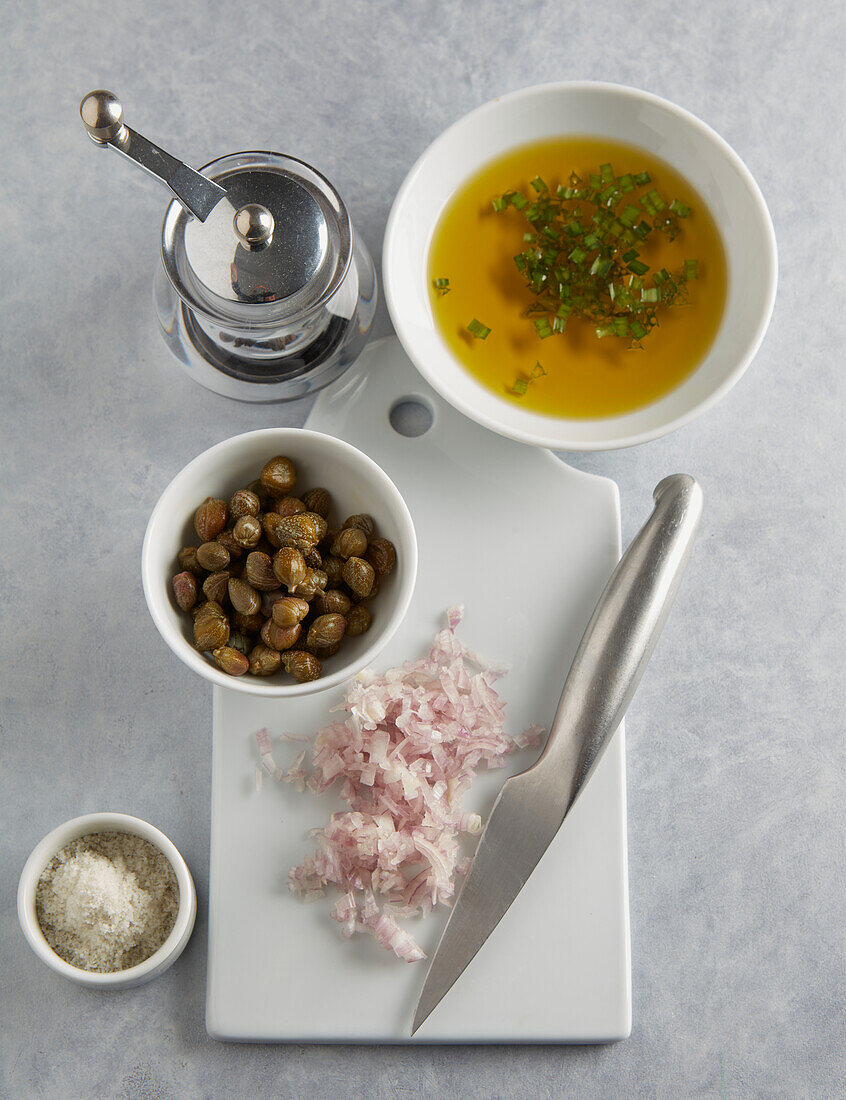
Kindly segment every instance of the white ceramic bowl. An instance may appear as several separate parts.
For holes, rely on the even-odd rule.
[[[19,883],[17,899],[18,917],[25,937],[36,954],[56,972],[82,985],[106,989],[125,989],[142,984],[160,975],[178,959],[190,938],[194,925],[197,906],[195,886],[186,863],[172,842],[159,830],[141,819],[121,813],[95,813],[86,814],[66,822],[49,833],[35,848],[25,864]],[[36,892],[39,879],[44,869],[61,849],[79,837],[104,831],[124,832],[141,837],[163,852],[175,872],[179,893],[179,903],[174,927],[161,947],[142,963],[118,972],[100,973],[85,971],[66,962],[53,951],[42,932],[36,916]]]
[[[327,435],[299,428],[270,428],[231,437],[202,453],[176,475],[161,496],[149,520],[142,551],[142,579],[147,604],[159,632],[175,654],[190,668],[219,686],[256,695],[287,697],[309,694],[339,685],[373,661],[398,628],[411,602],[417,571],[417,541],[410,513],[396,486],[374,461],[347,443]],[[192,646],[193,621],[176,606],[170,586],[180,548],[198,542],[192,519],[197,507],[208,495],[228,500],[233,492],[256,478],[267,459],[281,453],[291,458],[298,469],[298,485],[304,489],[322,486],[329,490],[339,523],[348,514],[369,513],[374,517],[379,534],[395,543],[398,564],[383,582],[371,605],[374,622],[364,635],[346,638],[337,655],[323,661],[324,675],[314,681],[299,685],[282,671],[265,679],[246,674],[237,678],[224,673]]]
[[[642,443],[672,431],[706,411],[738,381],[760,345],[771,317],[777,282],[777,253],[772,223],[761,192],[743,162],[722,138],[692,114],[657,96],[623,86],[603,83],[577,82],[533,86],[493,100],[459,120],[432,143],[409,172],[394,201],[386,231],[383,255],[383,277],[387,303],[396,331],[409,356],[429,383],[460,411],[491,430],[527,443],[563,450],[603,450]],[[427,275],[427,259],[432,234],[441,213],[454,192],[484,165],[510,150],[542,139],[581,134],[611,138],[644,148],[669,163],[692,183],[707,203],[721,231],[728,262],[729,283],[726,307],[717,337],[697,370],[669,394],[649,405],[624,415],[593,419],[569,419],[540,415],[499,397],[478,383],[455,358],[434,325]]]

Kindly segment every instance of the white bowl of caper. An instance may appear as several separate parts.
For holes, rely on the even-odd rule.
[[[219,686],[265,696],[296,696],[338,686],[373,661],[398,628],[410,604],[416,578],[417,544],[412,518],[401,495],[386,473],[365,454],[343,441],[307,429],[279,428],[253,431],[219,442],[184,467],[166,487],[149,520],[142,551],[142,580],[149,611],[165,642],[188,667]]]

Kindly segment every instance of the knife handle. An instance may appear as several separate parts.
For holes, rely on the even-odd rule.
[[[621,559],[600,598],[574,658],[538,768],[553,768],[572,779],[568,811],[584,786],[623,717],[637,687],[674,601],[692,546],[702,509],[702,491],[693,477],[677,473],[662,480],[654,490],[654,510]]]

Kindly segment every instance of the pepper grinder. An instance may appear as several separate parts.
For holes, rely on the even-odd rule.
[[[257,150],[226,154],[194,170],[124,124],[121,102],[110,91],[98,90],[87,94],[80,104],[80,115],[90,138],[96,145],[116,151],[162,181],[174,195],[162,220],[161,261],[154,278],[154,302],[159,325],[166,344],[190,376],[213,392],[248,402],[279,402],[311,394],[343,374],[365,346],[377,301],[376,275],[370,256],[356,234],[340,195],[326,178],[308,164],[284,153]]]

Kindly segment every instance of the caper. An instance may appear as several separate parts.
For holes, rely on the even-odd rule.
[[[284,497],[290,493],[296,482],[296,469],[292,461],[284,456],[276,456],[268,461],[261,470],[260,480],[270,497],[277,499]]]
[[[197,558],[197,548],[194,546],[186,546],[179,552],[178,559],[181,569],[189,572],[198,577],[202,576],[204,571]]]
[[[349,528],[341,530],[335,540],[331,550],[332,555],[345,559],[352,557],[363,557],[367,547],[367,535],[359,528]]]
[[[260,502],[260,510],[262,510],[272,499],[260,479],[255,479],[246,485],[246,490],[253,492]]]
[[[194,609],[193,614],[195,619],[205,616],[209,616],[221,618],[225,616],[222,606],[216,601],[210,600],[206,600]]]
[[[215,541],[210,541],[202,544],[197,551],[197,557],[203,568],[210,572],[215,572],[225,568],[230,563],[230,554],[226,547]]]
[[[203,592],[207,600],[215,602],[223,606],[228,596],[228,584],[231,576],[229,571],[224,570],[212,573],[205,580],[203,584]]]
[[[315,619],[309,628],[307,638],[308,648],[312,650],[325,650],[341,640],[346,630],[346,620],[342,614],[324,614]]]
[[[235,611],[232,617],[232,624],[239,632],[247,634],[254,634],[259,632],[265,621],[265,617],[261,613],[247,614]]]
[[[281,654],[281,662],[284,666],[286,671],[299,683],[309,682],[318,679],[323,671],[320,661],[313,654],[300,650],[295,650]]]
[[[326,519],[330,510],[331,500],[329,493],[325,488],[315,488],[304,493],[302,497],[303,503],[307,511],[315,513]]]
[[[194,513],[194,525],[202,545],[183,547],[178,556],[180,568],[172,579],[175,603],[194,619],[194,644],[201,652],[210,652],[218,666],[231,675],[271,675],[283,664],[296,681],[303,683],[321,676],[320,659],[338,652],[344,634],[358,635],[369,629],[373,616],[360,602],[374,598],[381,580],[396,564],[396,550],[387,539],[374,539],[375,527],[372,517],[361,512],[348,516],[341,528],[330,529],[327,522],[332,502],[328,490],[319,486],[294,496],[297,474],[293,460],[279,454],[266,462],[258,479],[235,491],[229,501],[208,496]],[[223,606],[230,607],[231,622]]]
[[[231,519],[236,520],[245,516],[257,517],[261,509],[261,502],[257,494],[249,489],[239,489],[233,495],[229,503],[229,515]]]
[[[255,615],[261,607],[261,597],[258,591],[247,582],[233,577],[228,580],[228,595],[234,609],[242,614],[249,616]]]
[[[343,579],[355,596],[361,599],[366,598],[371,593],[375,579],[375,571],[370,563],[359,557],[353,556],[348,559],[343,568]]]
[[[313,512],[307,512],[303,515],[310,518],[316,530],[318,543],[324,538],[328,530],[327,522],[325,518],[317,513]]]
[[[274,673],[281,667],[282,659],[280,652],[260,642],[251,651],[249,657],[249,670],[253,675],[266,676]]]
[[[214,660],[220,669],[229,675],[238,676],[242,675],[249,670],[250,663],[246,655],[235,648],[230,646],[225,646],[214,649],[213,654]]]
[[[194,621],[194,644],[197,649],[203,652],[216,649],[225,645],[229,637],[230,630],[228,621],[225,616],[212,613],[208,613],[197,616]]]
[[[249,654],[253,644],[250,638],[246,634],[235,631],[230,633],[228,645],[246,655]]]
[[[396,562],[396,551],[393,543],[384,538],[377,537],[370,542],[365,555],[366,560],[372,565],[377,575],[384,576],[391,572]]]
[[[260,632],[261,640],[270,647],[280,651],[290,649],[299,638],[302,628],[300,623],[287,627],[281,627],[270,618],[265,623]]]
[[[194,526],[197,534],[203,543],[209,542],[215,539],[220,532],[225,528],[228,516],[228,506],[225,501],[209,497],[196,510],[194,518]]]
[[[311,607],[318,615],[333,614],[346,615],[351,607],[351,600],[345,593],[338,589],[327,589],[324,593],[316,595],[312,602]]]
[[[286,585],[290,589],[303,581],[307,575],[308,566],[302,553],[294,547],[284,547],[274,556],[272,565],[275,575],[281,583]]]
[[[251,550],[257,546],[262,536],[263,530],[262,524],[257,516],[246,515],[237,519],[232,530],[232,537],[239,546]]]
[[[342,526],[346,529],[358,528],[363,531],[368,540],[373,536],[375,529],[375,525],[371,516],[367,514],[355,514],[347,517]]]
[[[307,567],[306,575],[303,580],[296,585],[289,587],[289,593],[300,596],[309,601],[320,591],[325,589],[328,579],[325,573],[320,570],[315,570]]]
[[[281,583],[274,572],[272,562],[269,556],[259,551],[253,551],[248,555],[246,565],[246,574],[249,584],[260,591],[270,591],[279,587]]]
[[[272,613],[273,621],[280,627],[291,627],[301,622],[309,614],[309,604],[304,600],[294,597],[284,597],[273,604]]]
[[[280,547],[285,546],[294,546],[304,552],[314,547],[319,540],[321,528],[319,525],[324,523],[321,518],[311,513],[303,513],[298,515],[279,517],[279,522],[271,525],[272,534],[279,542]],[[266,527],[266,534],[274,541]]]
[[[347,628],[346,633],[351,636],[356,636],[365,633],[370,627],[372,620],[372,615],[369,609],[363,604],[359,604],[351,608],[347,616]]]
[[[276,501],[272,510],[281,516],[290,516],[305,513],[307,509],[303,501],[293,496],[289,496]]]
[[[327,574],[328,583],[333,586],[341,583],[344,560],[338,556],[330,554],[324,557],[321,569]]]
[[[226,548],[230,555],[230,559],[233,561],[242,557],[244,551],[242,546],[234,539],[233,529],[226,529],[217,536],[216,542]]]
[[[192,572],[186,570],[175,575],[172,580],[172,586],[175,600],[180,609],[187,612],[196,604],[198,591],[196,578]]]

